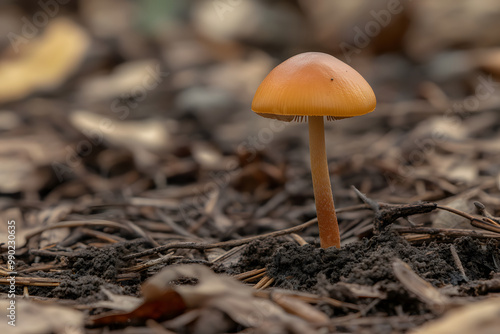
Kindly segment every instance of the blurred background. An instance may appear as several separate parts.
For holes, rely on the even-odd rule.
[[[270,70],[285,59],[302,52],[315,51],[330,53],[359,71],[373,88],[379,102],[376,110],[369,115],[328,123],[326,131],[328,155],[337,208],[357,203],[351,184],[379,201],[406,203],[419,200],[442,201],[468,211],[470,199],[481,200],[488,208],[500,208],[500,92],[500,4],[495,0],[375,0],[371,1],[271,0],[216,0],[194,1],[154,0],[71,0],[11,1],[0,1],[0,207],[5,215],[18,217],[30,226],[45,221],[42,208],[59,207],[54,222],[78,214],[110,217],[127,215],[135,221],[160,219],[157,212],[145,208],[123,211],[88,209],[94,205],[155,198],[170,218],[201,236],[216,236],[220,239],[288,227],[315,216],[308,160],[307,124],[301,123],[276,123],[252,113],[250,107],[254,92]],[[348,230],[347,221],[357,217],[344,216],[344,231]]]

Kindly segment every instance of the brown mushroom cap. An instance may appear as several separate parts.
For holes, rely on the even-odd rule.
[[[257,89],[252,104],[252,110],[262,116],[287,121],[298,119],[304,116],[326,116],[330,119],[339,119],[362,115],[374,111],[376,104],[376,97],[371,87],[361,75],[347,64],[328,54],[315,52],[308,52],[293,56],[276,67],[270,72]]]

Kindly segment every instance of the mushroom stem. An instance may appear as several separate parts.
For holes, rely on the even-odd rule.
[[[321,247],[326,248],[333,246],[340,248],[340,238],[339,229],[333,199],[327,161],[325,144],[324,127],[324,123],[323,116],[309,116],[309,143],[310,149],[311,169],[316,207],[318,222]]]

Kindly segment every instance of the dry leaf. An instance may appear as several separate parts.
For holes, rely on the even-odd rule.
[[[324,324],[329,321],[329,317],[325,314],[302,300],[281,294],[275,294],[272,296],[274,301],[285,310],[289,313],[298,316],[311,323]]]
[[[155,299],[146,301],[132,311],[127,313],[123,313],[103,315],[92,319],[93,324],[98,325],[123,324],[127,324],[133,321],[150,319],[161,320],[169,319],[185,312],[186,306],[180,295],[176,292],[172,290],[167,290],[162,293],[158,294]]]
[[[195,307],[201,305],[210,299],[230,292],[234,296],[238,296],[242,298],[249,298],[252,294],[253,290],[243,285],[236,280],[228,276],[219,276],[206,267],[201,265],[186,265],[166,268],[156,275],[146,281],[143,285],[142,292],[146,301],[156,299],[158,295],[167,289],[173,288],[182,295],[188,307]],[[192,277],[198,279],[198,284],[194,285],[185,285],[171,286],[172,281],[186,277]]]
[[[286,313],[282,308],[269,300],[253,297],[254,290],[231,277],[216,274],[206,267],[199,265],[185,265],[165,269],[144,285],[144,295],[155,296],[166,283],[184,277],[192,277],[198,280],[198,285],[185,285],[172,287],[184,298],[189,308],[200,307],[212,307],[222,311],[228,315],[236,322],[246,327],[263,328],[269,325],[278,323],[282,327],[290,329],[292,333],[317,333],[306,321]],[[314,319],[320,319],[316,313]]]
[[[47,27],[42,37],[28,43],[20,52],[18,58],[0,61],[0,103],[21,99],[34,92],[42,90],[47,91],[57,88],[61,85],[82,61],[90,44],[90,40],[86,33],[78,26],[68,19],[53,19]]]
[[[437,310],[440,310],[449,306],[451,302],[449,298],[443,294],[429,283],[423,279],[411,269],[411,267],[400,259],[395,259],[392,264],[395,275],[408,291],[413,293],[422,301]]]
[[[75,111],[70,116],[70,122],[84,134],[90,134],[94,137],[101,140],[104,139],[117,146],[124,146],[128,148],[133,148],[155,150],[165,149],[170,144],[170,137],[165,124],[163,124],[155,120],[150,119],[142,121],[122,121],[112,120],[107,117],[84,111]]]
[[[465,218],[444,210],[438,210],[435,215],[435,219],[433,221],[432,226],[436,228],[446,228],[471,229],[475,229],[470,223],[469,219]],[[447,204],[450,207],[470,214],[474,214],[474,208],[469,199],[465,198],[459,198]]]
[[[49,168],[51,163],[55,161],[64,161],[67,153],[64,149],[60,139],[51,134],[43,132],[35,135],[20,136],[12,138],[7,137],[0,139],[0,192],[7,193],[13,193],[23,191],[37,191],[46,184],[51,177]]]
[[[10,300],[0,300],[0,312],[2,320],[0,323],[0,333],[46,334],[47,333],[62,334],[73,333],[75,334],[84,333],[84,318],[83,313],[70,308],[53,305],[46,303],[39,303],[15,298],[15,328],[7,323],[12,320],[8,316],[10,311],[6,308],[10,307]]]
[[[413,334],[496,334],[500,332],[500,298],[491,298],[486,300],[470,304],[461,308],[449,311],[443,318],[428,323],[411,332]]]
[[[201,265],[180,265],[178,266],[168,267],[146,281],[143,286],[144,303],[136,309],[128,313],[107,315],[92,319],[95,324],[124,323],[140,319],[164,319],[172,318],[183,313],[186,309],[195,310],[200,309],[198,313],[187,313],[189,322],[199,320],[204,323],[212,316],[216,316],[222,312],[239,324],[246,327],[258,328],[278,323],[282,327],[292,330],[291,333],[316,333],[315,329],[307,322],[298,317],[286,313],[284,309],[270,300],[256,297],[253,294],[254,290],[231,277],[216,274],[206,267]],[[327,316],[317,310],[311,311],[311,306],[302,304],[300,309],[293,309],[294,313],[299,313],[302,318],[316,322],[325,322]],[[171,282],[187,278],[197,280],[196,285],[175,285]],[[286,309],[290,308],[292,302],[286,299]],[[182,320],[174,319],[172,323],[182,322]]]
[[[107,289],[101,286],[101,291],[108,297],[109,301],[99,301],[92,306],[99,307],[128,312],[138,307],[143,301],[142,299],[135,297],[123,295],[118,295],[113,293]]]
[[[150,59],[131,62],[127,62],[116,67],[110,75],[89,79],[82,85],[80,93],[80,98],[86,102],[95,101],[119,97],[133,97],[133,95],[153,90],[162,82],[168,73],[161,71],[159,61]]]

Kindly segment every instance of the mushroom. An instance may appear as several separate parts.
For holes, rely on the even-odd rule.
[[[365,114],[375,110],[376,100],[373,90],[361,75],[348,65],[328,54],[315,52],[308,52],[293,56],[276,67],[268,74],[258,88],[252,102],[252,110],[261,116],[288,122],[293,121],[309,121],[309,137],[311,168],[321,247],[326,248],[333,246],[340,248],[340,236],[331,187],[325,147],[324,126],[324,115],[329,120],[336,120]]]

